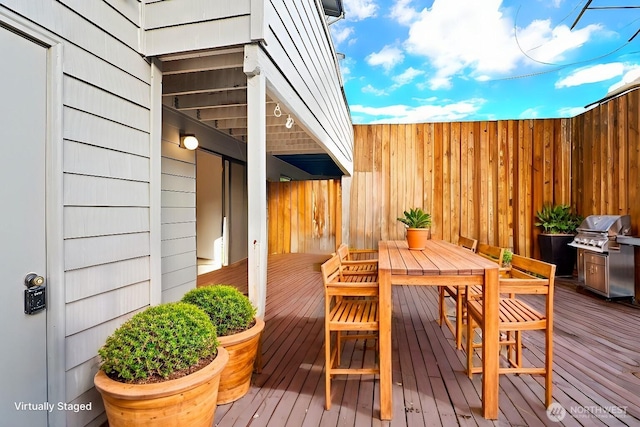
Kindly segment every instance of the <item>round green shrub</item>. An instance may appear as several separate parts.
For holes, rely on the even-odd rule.
[[[184,302],[196,305],[205,311],[209,316],[216,329],[219,336],[225,336],[234,334],[248,329],[253,321],[256,314],[256,308],[251,304],[250,300],[235,287],[228,285],[216,285],[197,288],[190,291],[185,294],[182,300]]]
[[[98,353],[102,359],[101,369],[113,379],[128,383],[161,378],[167,379],[176,372],[187,369],[198,364],[203,359],[210,358],[217,353],[218,340],[215,328],[204,311],[190,304],[178,302],[153,306],[135,315],[116,330],[106,341],[103,347],[99,349]]]

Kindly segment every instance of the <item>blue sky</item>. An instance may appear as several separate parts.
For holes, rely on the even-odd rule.
[[[418,123],[423,122],[572,117],[585,111],[584,106],[604,97],[610,90],[640,78],[640,35],[628,42],[640,27],[640,9],[608,10],[586,10],[575,27],[569,30],[588,0],[343,0],[346,17],[330,25],[337,51],[345,56],[341,63],[344,85],[354,123]],[[640,5],[639,0],[592,0],[590,7]]]

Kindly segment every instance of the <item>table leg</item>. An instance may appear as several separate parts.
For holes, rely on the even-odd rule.
[[[497,268],[485,269],[483,293],[483,306],[484,320],[482,354],[483,371],[482,380],[482,393],[483,415],[486,419],[498,419],[499,367],[499,353],[500,347],[499,343],[498,314],[499,293],[498,272]]]
[[[392,348],[391,333],[392,301],[391,282],[389,272],[381,272],[379,278],[379,349],[380,353],[379,357],[380,369],[380,416],[381,420],[391,420],[392,416]]]

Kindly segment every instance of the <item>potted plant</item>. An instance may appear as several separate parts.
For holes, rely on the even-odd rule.
[[[556,276],[572,276],[574,269],[576,258],[576,249],[567,244],[572,242],[577,228],[582,221],[582,217],[572,212],[570,206],[562,204],[553,205],[549,204],[545,204],[541,210],[537,211],[536,216],[538,220],[535,225],[542,228],[543,232],[537,236],[540,250],[540,256],[543,261],[556,265]]]
[[[426,241],[430,239],[431,235],[430,229],[431,225],[431,214],[423,212],[423,209],[416,207],[417,208],[412,208],[408,211],[404,210],[403,217],[398,217],[397,220],[403,223],[407,228],[407,241],[410,250],[420,250],[424,249],[426,245]]]
[[[510,268],[513,256],[513,252],[509,249],[505,249],[503,253],[502,266],[500,267],[506,268]]]
[[[94,378],[95,388],[101,393],[110,426],[155,426],[160,425],[183,426],[211,426],[214,420],[219,380],[222,371],[228,361],[228,354],[225,349],[219,346],[215,330],[208,317],[201,309],[185,303],[169,303],[150,307],[135,315],[119,327],[106,341],[104,345],[98,352],[103,362]]]
[[[193,289],[185,294],[182,301],[198,306],[208,314],[217,331],[220,343],[229,353],[229,362],[221,376],[218,394],[218,405],[233,402],[246,394],[250,388],[251,378],[259,347],[260,337],[265,325],[263,320],[255,316],[257,310],[251,303],[249,299],[233,286],[227,285],[213,285]]]

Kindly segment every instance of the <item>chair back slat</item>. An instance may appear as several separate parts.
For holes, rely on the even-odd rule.
[[[340,261],[345,261],[349,260],[349,249],[347,245],[343,243],[338,246],[337,251],[338,256]]]
[[[504,253],[504,248],[499,247],[481,243],[477,244],[477,253],[482,256],[497,263],[500,267],[502,265]]]
[[[474,239],[463,236],[459,236],[458,241],[458,245],[464,248],[471,250],[472,252],[476,252],[478,243],[477,239]]]
[[[340,267],[341,265],[339,256],[336,254],[331,257],[331,258],[321,265],[321,271],[323,279],[323,282],[325,286],[330,283],[339,279],[340,273]]]

